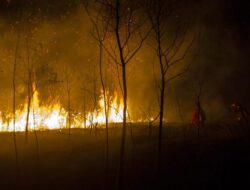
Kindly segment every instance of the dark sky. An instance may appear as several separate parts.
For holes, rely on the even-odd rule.
[[[216,28],[217,26],[218,31],[224,32],[234,32],[231,30],[237,30],[238,34],[237,39],[234,39],[239,47],[239,48],[243,48],[248,45],[249,37],[250,13],[250,5],[249,1],[245,0],[238,1],[236,0],[189,0],[190,4],[197,5],[200,12],[202,17],[202,22],[209,28]],[[0,0],[0,14],[6,19],[12,21],[20,17],[21,12],[30,12],[34,15],[41,16],[41,19],[57,19],[63,16],[67,15],[74,14],[81,1],[81,0],[20,0]]]

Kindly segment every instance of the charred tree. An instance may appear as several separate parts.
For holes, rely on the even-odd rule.
[[[18,151],[16,135],[16,76],[17,60],[18,55],[19,41],[20,37],[18,33],[17,41],[16,45],[14,58],[13,71],[12,81],[13,89],[13,137],[15,153],[15,160],[16,164],[17,178],[19,175],[19,166]]]
[[[137,8],[130,8],[129,5],[122,7],[120,0],[116,0],[113,6],[115,13],[115,18],[114,31],[115,35],[116,45],[118,49],[118,59],[115,59],[121,67],[122,73],[122,79],[123,101],[124,105],[123,110],[123,123],[121,143],[120,154],[118,178],[118,189],[122,189],[123,185],[124,163],[125,147],[126,139],[127,117],[127,94],[128,96],[127,89],[127,65],[131,60],[138,52],[141,48],[143,43],[148,36],[151,30],[147,30],[146,34],[142,35],[140,30],[142,25],[139,24],[133,28],[133,15]],[[136,33],[140,33],[140,39],[136,47],[132,48],[129,47],[129,43],[132,39],[132,36]],[[127,20],[125,20],[125,28],[126,32],[123,36],[124,42],[122,39],[122,17],[126,17],[127,16]],[[124,11],[124,7],[127,8],[128,12],[126,16],[122,12],[122,8]]]
[[[131,1],[123,1],[117,0],[113,1],[109,0],[100,0],[94,2],[94,7],[93,11],[97,12],[99,24],[97,24],[98,28],[103,27],[107,27],[107,35],[105,40],[101,42],[101,46],[106,53],[121,70],[121,88],[123,101],[124,105],[123,110],[123,117],[122,132],[120,150],[120,154],[118,170],[118,187],[122,189],[122,182],[124,166],[125,143],[126,141],[127,117],[128,112],[127,109],[127,100],[128,96],[127,83],[127,64],[132,60],[142,47],[143,43],[146,39],[151,31],[151,29],[146,29],[142,27],[146,22],[146,18],[140,15],[139,10],[142,6],[140,3],[136,3]],[[92,5],[90,1],[88,3]]]
[[[26,144],[28,140],[29,122],[30,111],[31,103],[32,96],[31,91],[31,73],[32,72],[28,71],[28,75],[27,90],[27,113],[26,118],[25,133],[25,140]]]
[[[86,122],[87,118],[86,111],[86,98],[84,93],[83,102],[83,110],[84,114],[83,112],[84,122],[84,128],[86,128]]]
[[[27,59],[27,71],[28,69],[27,77],[27,114],[26,118],[25,133],[25,140],[26,144],[28,140],[29,122],[30,111],[32,95],[31,93],[32,83],[31,72],[30,63],[30,59],[29,44],[28,37],[26,37],[26,43]]]
[[[68,135],[70,139],[71,133],[71,91],[69,85],[69,79],[67,71],[66,74],[66,83],[67,97],[67,101],[68,117]]]
[[[97,83],[96,79],[94,79],[93,90],[93,102],[94,100],[93,105],[92,120],[93,125],[94,129],[95,135],[97,135],[97,130],[98,120],[96,123],[94,120],[94,114],[97,109]],[[94,71],[94,76],[96,76],[96,74]]]
[[[182,27],[186,25],[181,22],[182,17],[178,16],[179,12],[175,10],[177,6],[176,2],[161,0],[154,1],[152,0],[147,0],[147,11],[153,31],[153,43],[152,47],[155,51],[158,61],[157,60],[160,76],[160,82],[158,83],[159,93],[159,122],[158,145],[158,168],[161,168],[162,137],[162,133],[164,121],[164,113],[166,88],[169,83],[175,79],[181,76],[188,71],[190,64],[189,64],[180,71],[172,74],[172,68],[176,68],[177,65],[182,62],[191,48],[194,40],[189,41],[185,39],[187,27]],[[171,24],[174,22],[175,24]]]
[[[102,27],[99,26],[99,18],[97,17],[101,16],[101,8],[98,10],[97,15],[93,16],[95,15],[90,14],[89,9],[89,7],[85,5],[85,8],[87,12],[93,27],[92,37],[97,41],[99,50],[99,72],[102,89],[103,96],[104,100],[104,105],[105,119],[106,139],[106,171],[108,167],[109,148],[109,144],[108,125],[109,121],[108,120],[108,108],[109,106],[107,102],[107,98],[106,87],[103,75],[103,44],[105,40],[107,32],[108,25],[102,25]]]
[[[106,137],[106,168],[106,174],[108,177],[108,173],[109,157],[109,134],[108,127],[109,129],[108,122],[109,124],[108,117],[108,108],[109,106],[107,102],[106,89],[105,83],[103,77],[103,67],[102,60],[103,52],[103,48],[101,43],[99,43],[99,67],[100,77],[102,88],[103,96],[104,100],[104,104],[105,120]]]

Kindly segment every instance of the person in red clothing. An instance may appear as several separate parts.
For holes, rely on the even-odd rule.
[[[206,117],[205,119],[205,113],[201,106],[200,102],[198,100],[195,105],[194,109],[192,113],[192,124],[198,127],[198,135],[199,137],[199,133],[200,127],[204,126],[205,121]]]

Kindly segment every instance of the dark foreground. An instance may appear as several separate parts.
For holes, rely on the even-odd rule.
[[[157,167],[157,128],[153,126],[151,137],[149,137],[149,131],[146,125],[144,126],[133,126],[133,130],[128,128],[127,133],[126,156],[125,160],[124,189],[230,189],[250,189],[250,142],[248,137],[244,131],[230,127],[211,125],[201,130],[200,138],[197,137],[197,132],[194,128],[188,131],[184,131],[180,126],[169,126],[164,128],[163,150],[161,170],[160,176]],[[103,129],[93,130],[90,135],[90,130],[73,130],[69,140],[67,131],[56,131],[38,132],[39,146],[39,156],[38,156],[34,133],[29,134],[28,143],[25,143],[25,138],[23,133],[17,133],[19,172],[17,172],[15,161],[13,138],[13,134],[9,133],[4,133],[0,134],[0,189],[68,189],[99,190],[106,189],[111,190],[116,188],[118,162],[121,130],[117,127],[110,130],[110,153],[109,158],[108,175],[105,169],[105,132]]]

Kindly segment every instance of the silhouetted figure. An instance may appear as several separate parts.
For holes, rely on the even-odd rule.
[[[235,103],[234,101],[231,105],[231,111],[235,114],[237,121],[242,122],[244,122],[248,127],[249,125],[249,117],[250,115],[247,109],[248,108],[243,107],[240,103],[235,101]]]
[[[196,127],[197,125],[198,131],[198,135],[199,137],[199,133],[200,127],[203,127],[206,119],[205,113],[201,106],[200,102],[198,100],[195,104],[194,111],[193,109],[192,116],[192,125],[193,123]]]

